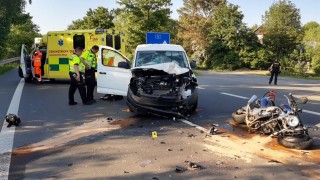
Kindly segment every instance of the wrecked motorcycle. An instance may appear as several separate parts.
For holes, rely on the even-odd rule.
[[[289,97],[285,95],[286,98],[288,102],[288,104],[284,104],[279,108],[282,110],[282,114],[279,115],[278,118],[281,119],[280,127],[281,127],[279,131],[272,134],[273,136],[277,136],[277,138],[278,142],[282,145],[290,148],[301,149],[306,149],[310,147],[312,145],[313,141],[312,137],[309,136],[308,132],[308,128],[304,125],[303,124],[301,119],[299,113],[302,113],[302,109],[299,109],[298,105],[301,104],[306,104],[308,100],[306,97],[302,98],[300,98],[298,102],[295,99],[291,93],[290,92]]]
[[[275,97],[275,92],[273,91],[268,91],[263,95],[261,99],[255,100],[255,103],[250,104],[251,108],[251,109],[255,109],[264,108],[268,106],[275,106],[275,101],[274,103]],[[243,106],[232,113],[232,117],[234,121],[240,124],[245,123],[246,115],[246,106]]]
[[[305,104],[308,99],[306,98],[301,98],[299,102],[295,100],[291,93],[289,95],[291,99],[290,99],[285,95],[289,103],[278,106],[274,106],[262,107],[262,106],[258,108],[253,105],[257,100],[257,96],[253,95],[249,100],[246,107],[245,120],[246,125],[249,129],[249,132],[253,132],[258,133],[269,135],[273,137],[277,137],[278,143],[282,145],[290,148],[301,149],[306,149],[311,146],[313,141],[311,137],[309,136],[307,127],[303,125],[299,113],[303,111],[298,108],[298,104]]]

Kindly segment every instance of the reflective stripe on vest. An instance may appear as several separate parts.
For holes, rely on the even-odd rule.
[[[69,62],[69,71],[71,72],[75,72],[74,65],[77,64],[78,64],[78,66],[79,72],[83,72],[85,71],[85,67],[83,63],[81,61],[79,57],[80,56],[78,56],[75,54],[74,54],[70,57]]]

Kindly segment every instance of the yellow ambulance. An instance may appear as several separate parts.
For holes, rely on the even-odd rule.
[[[43,79],[47,79],[51,80],[58,79],[64,80],[65,79],[69,79],[69,58],[73,52],[76,47],[81,47],[86,50],[90,49],[94,45],[99,45],[108,46],[113,48],[125,54],[126,54],[125,47],[126,40],[123,32],[117,32],[111,29],[106,29],[96,28],[98,29],[84,30],[77,30],[55,31],[50,31],[45,35],[43,36],[39,45],[40,47],[44,45],[46,46],[46,50],[41,49],[41,51],[46,51],[42,54],[46,56],[45,57],[42,69],[43,71]],[[26,82],[30,82],[34,77],[31,55],[28,52],[26,47],[22,44],[20,61],[19,76],[25,78]]]

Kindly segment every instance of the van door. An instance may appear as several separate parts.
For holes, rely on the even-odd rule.
[[[100,46],[98,54],[98,62],[97,91],[98,93],[107,94],[111,94],[115,95],[126,96],[127,94],[129,82],[130,82],[131,74],[130,66],[126,68],[120,65],[126,64],[129,65],[130,61],[122,54],[118,51],[108,46]]]

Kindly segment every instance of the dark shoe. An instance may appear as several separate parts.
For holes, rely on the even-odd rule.
[[[90,100],[90,102],[94,103],[98,102],[94,99]]]
[[[70,106],[78,104],[77,102],[69,102],[69,104]]]
[[[90,105],[94,104],[90,101],[86,101],[88,102],[84,102],[83,105]]]

